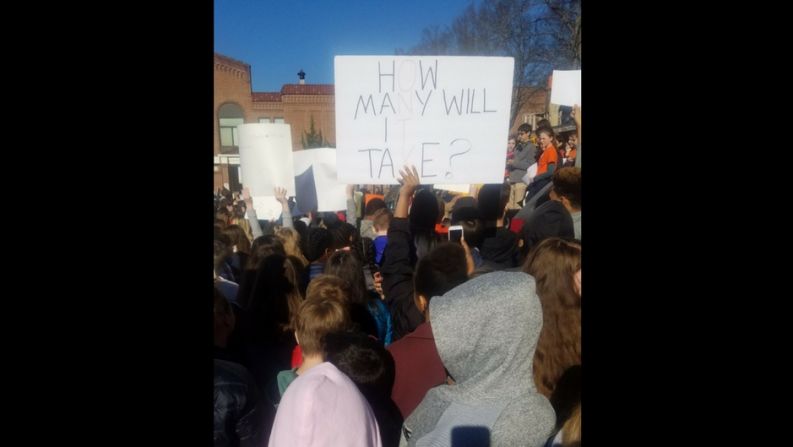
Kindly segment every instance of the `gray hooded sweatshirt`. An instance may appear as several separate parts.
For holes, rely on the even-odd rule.
[[[551,434],[555,424],[555,413],[548,400],[536,391],[532,371],[533,359],[543,320],[540,302],[535,290],[535,280],[525,273],[498,271],[475,278],[430,301],[430,315],[433,333],[440,358],[457,384],[439,386],[429,390],[420,404],[404,423],[404,432],[409,433],[408,446],[452,446],[452,439],[471,442],[482,436],[489,437],[491,446],[542,446]]]

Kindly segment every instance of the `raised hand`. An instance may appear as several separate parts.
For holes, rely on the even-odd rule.
[[[397,178],[397,180],[401,185],[400,193],[411,197],[420,184],[419,176],[415,166],[404,166],[404,168],[400,170],[400,178]]]
[[[284,206],[286,206],[288,202],[286,195],[287,192],[285,188],[277,187],[277,185],[274,189],[275,196],[276,200]]]
[[[253,208],[253,201],[248,187],[245,187],[242,192],[243,201],[247,205],[245,206],[249,209]]]

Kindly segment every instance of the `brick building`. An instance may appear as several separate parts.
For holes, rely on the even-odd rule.
[[[253,92],[251,85],[251,66],[245,63],[216,53],[214,59],[214,183],[215,190],[225,184],[235,190],[239,190],[239,152],[236,126],[245,123],[270,122],[283,122],[291,125],[293,150],[302,150],[302,135],[309,130],[312,117],[316,128],[331,145],[335,145],[335,114],[334,87],[330,84],[305,84],[304,79],[298,79],[298,84],[285,84],[279,92]]]
[[[530,124],[533,130],[537,128],[536,123],[544,118],[549,118],[548,113],[548,108],[549,90],[542,88],[536,88],[531,87],[523,89],[528,97],[526,102],[517,113],[515,121],[510,128],[510,134],[516,134],[519,126],[524,123]]]

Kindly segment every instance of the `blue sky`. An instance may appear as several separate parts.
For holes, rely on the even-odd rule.
[[[364,55],[393,54],[396,48],[408,49],[418,43],[423,29],[431,25],[447,26],[474,0],[215,0],[214,27],[215,52],[243,61],[251,65],[253,91],[279,91],[284,83],[297,83],[297,72],[303,69],[306,73],[306,83],[333,84],[333,56],[338,55]]]

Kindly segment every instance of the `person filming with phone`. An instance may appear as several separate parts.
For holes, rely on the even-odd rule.
[[[482,267],[484,263],[480,252],[480,248],[484,233],[484,226],[479,209],[475,204],[472,206],[465,202],[462,202],[461,206],[457,206],[452,210],[451,221],[451,225],[449,228],[449,241],[454,242],[461,243],[473,260],[474,270]]]

